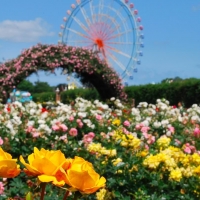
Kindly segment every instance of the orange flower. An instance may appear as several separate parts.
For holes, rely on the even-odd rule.
[[[67,184],[72,187],[71,190],[78,190],[82,193],[86,194],[90,194],[95,192],[100,188],[104,187],[105,185],[106,180],[104,177],[100,177],[100,175],[94,171],[92,164],[84,160],[83,158],[79,157],[74,157],[76,158],[72,160],[71,167],[66,171],[67,175],[66,184]]]
[[[70,159],[67,160],[64,155],[60,150],[52,151],[54,150],[49,151],[42,148],[40,151],[35,147],[34,148],[34,153],[28,156],[28,163],[27,164],[21,155],[20,158],[21,163],[27,168],[23,170],[27,175],[32,176],[38,176],[38,179],[42,182],[51,182],[56,185],[59,186],[63,186],[65,183],[65,177],[66,175],[65,170],[67,170],[70,166]]]
[[[17,165],[16,161],[18,160],[16,159],[12,159],[12,156],[8,153],[4,152],[2,148],[0,148],[0,177],[5,178],[12,178],[17,176],[20,172],[19,165]]]

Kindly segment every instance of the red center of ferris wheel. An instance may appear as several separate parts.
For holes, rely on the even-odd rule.
[[[99,49],[104,47],[104,43],[102,39],[97,38],[95,41],[95,42],[99,48]]]

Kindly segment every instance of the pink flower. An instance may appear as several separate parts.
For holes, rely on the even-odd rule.
[[[141,123],[139,124],[138,124],[135,126],[136,130],[140,130],[144,125]]]
[[[126,128],[123,128],[123,133],[127,134],[131,134],[130,133]]]
[[[76,122],[78,123],[82,123],[81,120],[82,119],[77,119]]]
[[[83,123],[81,122],[79,122],[78,125],[79,128],[82,128],[83,127]]]
[[[3,182],[0,182],[0,195],[4,193],[4,188],[5,190]]]
[[[52,126],[52,130],[57,131],[61,128],[58,127],[60,126],[54,125]]]
[[[68,127],[64,124],[62,124],[58,126],[62,129],[63,133],[64,132],[68,130]]]
[[[130,123],[127,119],[126,121],[124,121],[123,125],[127,127],[131,126],[130,125]]]
[[[173,126],[169,126],[171,127],[168,127],[168,130],[172,133],[176,132],[175,131],[175,128]]]
[[[195,146],[193,146],[188,143],[186,143],[183,147],[184,152],[190,154],[195,152],[196,150]]]
[[[40,132],[33,132],[32,135],[35,139],[36,138],[40,136]]]
[[[95,136],[96,135],[92,132],[89,132],[88,135],[89,136],[93,139]]]
[[[150,128],[145,126],[144,125],[141,129],[142,134],[143,133],[147,133],[148,131],[149,129],[150,131]]]
[[[96,118],[98,121],[102,119],[102,116],[100,115],[96,115]]]
[[[3,145],[4,142],[2,138],[0,136],[0,145]]]
[[[196,127],[193,132],[194,136],[196,137],[200,137],[200,129],[197,127]]]
[[[145,145],[145,149],[148,150],[149,150],[149,147],[146,143]]]
[[[67,139],[67,135],[66,134],[64,135],[59,137],[59,141],[60,140],[66,141]]]
[[[27,133],[31,133],[33,130],[34,129],[33,126],[28,126],[28,128],[26,130]]]
[[[71,115],[69,118],[69,122],[70,120],[72,122],[74,119],[73,115],[72,117]]]
[[[95,134],[92,132],[89,133],[84,135],[83,140],[84,144],[86,145],[92,142],[94,137],[95,137]]]
[[[175,143],[176,145],[180,145],[181,143],[181,141],[177,139],[175,139]]]
[[[73,136],[77,136],[78,132],[76,128],[71,128],[69,131],[69,135]]]
[[[145,139],[146,139],[148,144],[153,144],[155,141],[155,136],[152,135],[145,132],[143,132],[143,135]]]

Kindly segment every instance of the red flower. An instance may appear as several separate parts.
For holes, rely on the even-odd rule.
[[[41,111],[42,113],[47,112],[49,111],[45,108],[42,108]]]
[[[7,110],[9,113],[11,110],[11,109],[8,105]]]

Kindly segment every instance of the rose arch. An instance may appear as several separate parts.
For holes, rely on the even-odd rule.
[[[0,89],[1,95],[4,99],[8,97],[8,93],[13,87],[18,85],[22,80],[39,70],[54,72],[55,68],[59,68],[66,69],[69,74],[75,72],[80,78],[83,82],[87,82],[93,85],[97,90],[102,98],[103,99],[107,99],[111,97],[115,97],[125,101],[126,95],[123,88],[123,85],[120,78],[114,70],[108,66],[105,62],[100,60],[93,52],[85,49],[72,47],[64,45],[45,45],[39,44],[28,49],[23,51],[20,56],[15,59],[6,62],[0,65]]]

